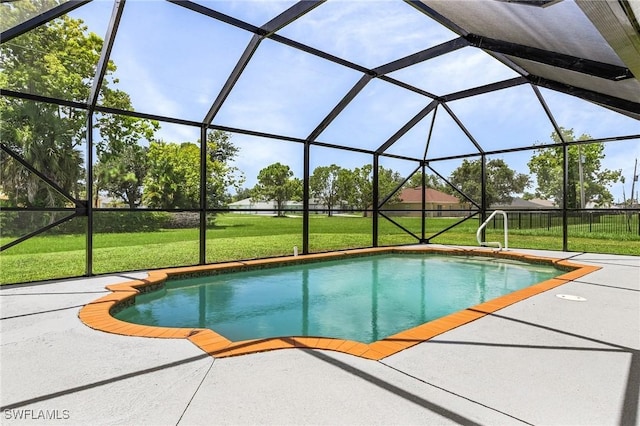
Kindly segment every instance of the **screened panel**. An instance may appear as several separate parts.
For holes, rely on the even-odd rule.
[[[233,169],[235,180],[234,185],[226,187],[231,195],[230,201],[223,206],[231,211],[241,213],[255,213],[269,215],[279,215],[298,214],[302,208],[303,144],[233,133],[229,139],[232,145],[238,149],[236,156],[227,165]],[[229,179],[229,175],[225,173],[224,178]],[[216,207],[210,204],[210,208]]]
[[[0,206],[5,207],[40,208],[59,208],[72,207],[73,203],[70,199],[64,196],[48,183],[31,170],[26,167],[18,161],[4,152],[0,150],[0,158],[2,161],[0,171],[0,190],[3,195]]]
[[[471,47],[461,49],[400,70],[389,74],[394,78],[439,96],[443,96],[448,94],[516,77],[519,75],[482,50]]]
[[[65,1],[55,2],[54,1],[34,3],[28,0],[17,0],[19,1],[5,2],[0,3],[0,11],[3,18],[0,22],[0,31],[4,31],[18,25],[22,24],[27,21],[54,8],[59,4],[67,3]]]
[[[440,106],[436,112],[436,117],[432,128],[430,134],[426,151],[426,160],[443,158],[461,155],[473,155],[479,153],[479,148],[473,143],[477,141],[471,139],[465,132],[459,123],[456,122],[450,112]]]
[[[636,159],[640,160],[640,138],[634,138],[629,140],[605,143],[603,145],[600,167],[604,169],[620,171],[620,177],[617,182],[612,183],[609,187],[615,205],[621,205],[628,208],[633,205],[632,199],[637,203],[639,202],[640,181],[634,176],[640,174],[640,165],[636,166]]]
[[[250,259],[288,255],[294,255],[294,246],[302,253],[302,216],[293,215],[279,216],[262,212],[235,212],[215,215],[208,214],[207,245],[206,262],[217,262],[242,259]]]
[[[537,149],[530,153],[530,158],[527,164],[529,170],[531,181],[530,194],[532,194],[535,200],[549,204],[548,208],[563,208],[563,194],[564,176],[563,172],[564,154],[564,150],[562,146],[555,146],[553,147],[543,148]],[[575,206],[575,191],[570,188],[568,194],[569,205],[573,202]],[[569,161],[570,168],[572,166],[571,161]],[[574,161],[573,165],[574,169],[576,164]]]
[[[0,245],[6,245],[26,235],[39,230],[68,218],[74,214],[74,210],[51,210],[45,211],[15,210],[9,211],[3,209],[0,213],[1,234],[0,239]],[[72,226],[70,223],[62,223],[52,230],[52,235],[61,235],[73,233],[81,233],[85,232],[81,222],[75,221]]]
[[[414,206],[404,202],[404,189],[411,185],[410,180],[413,175],[420,167],[420,163],[412,161],[403,160],[381,156],[379,159],[378,188],[380,208],[384,210],[414,210]]]
[[[263,40],[214,120],[214,124],[256,131],[302,138],[307,137],[350,89],[360,77],[359,73],[303,52],[269,40]]]
[[[635,185],[632,166],[635,170],[636,159],[619,157],[625,148],[612,143],[591,143],[571,146],[568,149],[569,169],[568,167],[569,182],[567,196],[568,208],[587,209],[599,208],[622,207],[629,198],[637,198],[636,194],[630,194],[637,185]],[[607,163],[616,167],[610,169],[603,164],[609,153],[615,155],[616,150],[618,158],[610,156]],[[628,199],[625,191],[629,190]],[[622,171],[626,171],[626,176]]]
[[[148,190],[144,186],[147,175],[150,171],[150,161],[149,152],[150,144],[154,143],[156,133],[160,131],[162,125],[155,121],[142,119],[115,114],[96,114],[93,132],[94,151],[93,178],[93,192],[91,196],[91,201],[94,208],[128,208],[132,209],[144,207],[143,197]]]
[[[203,120],[249,41],[251,34],[167,2],[136,1],[127,3],[113,48],[111,59],[117,68],[113,75],[119,79],[118,87],[131,96],[131,103],[126,109],[165,116],[193,120]],[[202,55],[193,55],[193,49],[206,53]],[[103,99],[102,104],[111,106],[108,99]]]
[[[363,210],[372,209],[372,156],[356,152],[340,150],[340,155],[336,155],[336,150],[312,145],[310,149],[310,198],[309,207],[312,214],[330,215],[339,214],[354,214],[359,215]]]
[[[405,133],[389,147],[384,152],[389,154],[393,154],[416,159],[423,159],[425,155],[427,144],[430,139],[431,129],[434,122],[435,112],[432,111]]]
[[[546,190],[543,183],[543,178],[551,167],[555,166],[551,161],[562,161],[562,156],[551,158],[542,154],[527,150],[518,152],[490,155],[486,157],[486,188],[488,208],[492,210],[544,209],[557,208],[552,201],[544,198],[539,198],[535,196]],[[543,158],[550,161],[544,163],[544,167],[538,167]],[[538,185],[544,186],[540,189]],[[552,152],[547,149],[547,153]]]
[[[372,229],[371,210],[373,206],[373,190],[372,156],[356,152],[313,146],[310,149],[310,195],[309,248],[311,252],[320,252],[343,249],[367,247],[372,244],[371,233]]]
[[[418,244],[421,232],[421,218],[415,217],[394,216],[392,213],[385,213],[386,217],[381,215],[379,219],[378,230],[378,244],[382,246],[404,244]]]
[[[93,265],[95,273],[104,273],[120,271],[160,268],[183,265],[193,265],[198,263],[199,231],[196,227],[190,226],[185,228],[181,225],[183,221],[176,213],[166,212],[147,212],[139,210],[115,212],[95,211],[93,219],[94,237]]]
[[[469,208],[474,209],[473,204],[462,195],[463,194],[479,205],[481,205],[481,193],[482,189],[481,180],[481,166],[482,162],[481,157],[469,157],[469,158],[449,160],[436,161],[429,163],[429,167],[434,173],[445,179],[445,187],[444,191],[458,198],[460,201],[461,208],[465,210]]]
[[[546,89],[540,90],[558,124],[565,129],[573,129],[578,134],[585,134],[595,138],[605,138],[614,136],[633,135],[640,135],[640,120],[629,117],[575,97]]]
[[[70,198],[79,198],[84,195],[84,179],[85,161],[83,153],[86,133],[86,112],[72,108],[12,98],[2,98],[2,143],[31,167],[27,167],[2,150],[1,188],[9,205],[29,207],[68,207],[73,204]],[[35,170],[58,186],[65,196],[32,170]]]
[[[318,139],[323,142],[371,150],[378,148],[406,124],[413,117],[431,102],[430,98],[408,91],[375,78],[370,81],[327,128],[320,135]]]
[[[102,48],[102,41],[94,34],[104,35],[110,14],[104,14],[97,18],[85,19],[85,16],[98,16],[102,8],[85,6],[14,38],[2,44],[2,53],[0,61],[3,77],[1,81],[3,88],[30,94],[53,97],[59,99],[84,103],[88,100],[92,82],[95,75]],[[19,8],[21,4],[30,9],[30,1],[21,1],[10,4],[2,3],[2,8]],[[10,21],[3,16],[2,22]]]
[[[87,220],[83,217],[76,217],[62,224],[0,252],[0,261],[2,272],[0,276],[0,284],[17,283],[73,277],[83,275],[86,270],[86,238]],[[72,212],[66,211],[28,212],[8,212],[2,211],[3,230],[0,240],[5,244],[26,229],[30,230],[45,224],[51,223],[68,215]]]
[[[200,188],[199,169],[200,151],[199,144],[192,142],[175,143],[162,141],[155,141],[149,145],[146,157],[147,165],[147,172],[143,179],[143,189],[141,199],[143,207],[158,209],[192,209],[199,208],[200,202]]]
[[[552,250],[562,250],[563,217],[561,211],[507,211],[508,231],[508,244],[509,248],[518,248]],[[504,220],[502,215],[498,214],[488,223],[485,229],[485,241],[490,242],[498,242],[504,246]]]
[[[550,138],[554,128],[542,105],[529,85],[521,85],[447,103],[451,109],[475,138],[484,151],[489,151],[512,148],[554,143]]]
[[[460,217],[430,217],[425,220],[426,236],[430,243],[437,244],[471,246],[478,246],[476,238],[476,232],[480,224],[477,215],[468,219],[463,221],[464,218],[469,216],[473,213]]]
[[[354,212],[349,214],[329,216],[320,214],[310,214],[309,233],[309,251],[313,253],[356,248],[368,247],[372,246],[372,219],[370,210],[361,212]]]
[[[244,172],[234,165],[234,162],[242,152],[241,147],[237,146],[233,134],[223,131],[210,129],[206,133],[206,160],[205,194],[206,200],[205,204],[207,208],[225,208],[235,199],[239,198],[234,196],[242,191],[242,186],[245,181],[245,177]]]

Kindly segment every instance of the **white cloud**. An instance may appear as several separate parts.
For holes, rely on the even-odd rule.
[[[274,163],[279,162],[289,166],[292,170],[295,176],[301,178],[302,176],[303,149],[301,144],[290,142],[278,141],[245,135],[239,134],[233,134],[231,139],[234,145],[240,149],[239,155],[233,165],[244,172],[246,180],[244,186],[250,188],[256,184],[257,180],[257,176],[260,170]]]
[[[155,79],[153,75],[147,67],[140,63],[135,55],[126,54],[118,58],[119,65],[123,71],[121,74],[127,76],[120,81],[120,88],[131,95],[133,105],[136,110],[172,117],[180,116],[180,107],[177,102],[170,97],[163,94],[162,86]]]
[[[423,15],[414,11],[411,7],[401,2],[376,1],[374,8],[368,1],[329,1],[316,8],[301,19],[284,28],[280,33],[364,66],[375,67],[450,39],[454,37],[449,31],[431,21]]]

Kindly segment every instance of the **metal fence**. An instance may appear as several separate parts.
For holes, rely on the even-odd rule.
[[[640,211],[636,210],[630,211],[596,210],[592,211],[567,212],[567,224],[571,233],[596,233],[640,235]],[[563,220],[562,211],[546,211],[542,212],[522,211],[507,211],[509,229],[537,229],[562,232]],[[503,229],[503,218],[497,214],[487,226],[491,229]]]

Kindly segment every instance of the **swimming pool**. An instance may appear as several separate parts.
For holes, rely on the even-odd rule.
[[[106,286],[112,292],[84,306],[79,313],[80,320],[92,329],[128,336],[187,339],[213,357],[226,357],[284,348],[308,348],[333,350],[369,359],[381,359],[513,304],[581,277],[600,268],[563,260],[503,251],[425,246],[415,247],[374,248],[267,259],[261,259],[150,271],[145,279],[133,280]],[[280,304],[271,310],[284,314],[279,322],[290,328],[274,331],[265,325],[264,315],[266,299]],[[373,260],[368,269],[355,269],[351,272],[337,271],[325,275],[315,272],[337,261],[358,265],[366,259]],[[443,270],[437,265],[423,262],[428,256],[443,264],[462,260],[473,268],[454,280],[457,268]],[[417,271],[419,277],[428,270],[437,277],[443,277],[448,284],[430,286],[415,277],[411,278],[405,274]],[[543,281],[529,286],[521,279],[519,268],[512,269],[506,265],[522,266],[523,262],[531,265],[528,274],[533,273]],[[258,330],[265,334],[239,334],[229,338],[222,334],[226,322],[232,328],[223,332],[229,335],[245,320],[252,321],[251,332]],[[180,288],[183,293],[168,304],[170,308],[159,314],[149,307]],[[445,304],[445,308],[436,308],[430,305],[431,300],[447,298],[456,293],[463,302],[461,308]],[[142,324],[119,320],[133,314],[130,308],[137,306]],[[398,256],[410,263],[388,267],[386,260]],[[284,284],[272,274],[281,272],[292,277],[294,283]],[[338,319],[330,326],[316,319],[323,313]],[[545,279],[549,266],[557,268],[555,278]],[[350,334],[356,326],[365,325],[365,334]],[[250,285],[246,278],[259,270],[257,281]],[[498,266],[491,273],[478,273],[489,265]],[[268,290],[264,283],[273,280],[277,290]],[[339,308],[328,302],[335,299],[343,303]],[[219,322],[207,326],[210,318]],[[372,285],[371,277],[376,277],[377,285]],[[471,293],[479,297],[467,300]],[[293,265],[307,268],[289,269]],[[355,292],[355,287],[363,287],[360,292]],[[213,279],[209,285],[200,284]],[[388,285],[392,278],[396,284]],[[331,337],[315,334],[321,332]]]
[[[123,321],[152,326],[209,328],[232,341],[289,336],[313,336],[332,337],[370,343],[463,309],[560,275],[562,271],[550,265],[533,265],[518,261],[472,256],[450,256],[431,254],[393,254],[386,254],[239,272],[205,277],[168,281],[162,290],[138,296],[135,304],[117,313],[115,317]]]

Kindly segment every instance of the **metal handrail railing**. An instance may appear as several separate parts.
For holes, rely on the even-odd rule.
[[[502,250],[503,248],[500,242],[481,242],[481,232],[495,215],[499,213],[503,215],[504,229],[504,250],[508,250],[508,224],[507,215],[505,211],[501,210],[495,210],[479,227],[476,233],[477,242],[481,246],[497,245],[498,249]]]

